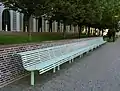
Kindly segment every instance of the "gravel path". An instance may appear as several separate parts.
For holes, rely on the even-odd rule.
[[[40,75],[36,72],[36,84],[33,88],[33,86],[30,86],[30,76],[24,78],[0,89],[0,91],[120,91],[120,39],[119,39],[114,43],[108,43],[100,48],[99,48],[93,52],[92,52],[80,59],[81,58],[76,58],[74,63],[71,64],[67,63],[66,63],[61,66],[61,70],[53,74],[52,71],[50,71],[44,74]]]

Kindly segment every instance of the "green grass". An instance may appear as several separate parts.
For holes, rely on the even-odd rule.
[[[45,41],[56,40],[69,39],[73,39],[78,38],[78,34],[77,33],[75,34],[66,34],[66,36],[67,37],[63,38],[63,34],[61,33],[32,33],[31,38],[31,40],[29,40],[28,33],[18,32],[9,32],[5,33],[0,33],[0,44],[4,45],[9,44],[13,44],[28,43],[33,43]],[[88,37],[84,34],[82,34],[81,37],[83,38]]]
[[[63,39],[59,36],[33,36],[32,35],[31,40],[30,42],[28,36],[11,36],[9,35],[5,36],[7,35],[3,35],[1,36],[0,37],[0,44],[13,44],[26,43],[35,42],[39,42],[49,40],[56,40]]]
[[[17,44],[24,43],[39,42],[43,41],[56,40],[60,40],[64,39],[62,34],[54,33],[49,34],[49,33],[40,34],[39,32],[39,34],[35,33],[34,32],[31,36],[31,40],[30,41],[27,33],[23,33],[17,34],[19,33],[15,34],[16,33],[8,34],[10,33],[6,34],[0,34],[0,44]],[[66,39],[77,38],[75,36],[71,35],[66,35]]]

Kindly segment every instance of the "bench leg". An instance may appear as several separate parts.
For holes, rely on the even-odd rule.
[[[60,66],[58,66],[58,70],[60,70]]]
[[[80,58],[84,57],[83,56],[83,54],[80,54]]]
[[[94,51],[94,48],[92,48],[92,51]]]
[[[71,62],[74,62],[74,59],[72,59]]]
[[[57,72],[56,71],[54,67],[53,69],[53,73]]]
[[[87,51],[87,55],[89,52],[90,51]]]
[[[83,55],[83,54],[81,54],[80,56],[82,59]]]
[[[78,57],[81,58],[81,55]]]
[[[71,60],[69,60],[69,63],[71,63]]]
[[[31,85],[34,85],[34,71],[31,71]]]

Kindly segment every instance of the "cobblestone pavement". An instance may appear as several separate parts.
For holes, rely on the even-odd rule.
[[[116,42],[112,43],[108,43],[100,48],[97,49],[93,52],[91,52],[82,58],[76,58],[73,64],[66,63],[61,66],[61,70],[53,74],[52,71],[50,71],[44,74],[40,75],[39,76],[37,72],[36,75],[36,82],[34,87],[32,86],[30,86],[30,76],[26,77],[25,78],[15,82],[0,89],[0,91],[120,91],[120,40],[119,38]]]

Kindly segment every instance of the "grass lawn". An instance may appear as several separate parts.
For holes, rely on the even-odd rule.
[[[45,36],[47,37],[43,36],[33,36],[32,35],[31,40],[30,42],[28,36],[15,36],[7,35],[3,35],[1,36],[0,37],[0,44],[13,44],[26,43],[35,42],[39,42],[49,40],[55,40],[62,39],[61,36]]]
[[[32,33],[31,37],[31,41],[29,40],[28,33],[24,33],[22,32],[20,33],[16,32],[18,33],[14,32],[12,33],[10,32],[6,33],[0,33],[0,44],[4,45],[5,44],[16,44],[25,43],[29,43],[33,42],[31,43],[44,41],[55,40],[61,40],[65,38],[63,38],[63,34],[61,33]],[[78,38],[78,34],[66,34],[66,38],[65,39],[69,39]]]
[[[74,39],[78,38],[78,33],[66,33],[66,37],[64,39],[63,34],[64,33],[49,33],[47,32],[43,33],[45,32],[41,33],[35,33],[35,32],[30,34],[33,34],[31,36],[31,40],[29,40],[28,33],[18,32],[0,32],[0,43],[1,45],[12,44],[28,43],[34,43],[44,41],[56,40],[69,39]],[[88,36],[84,34],[83,34],[82,33],[81,38],[84,38]]]

